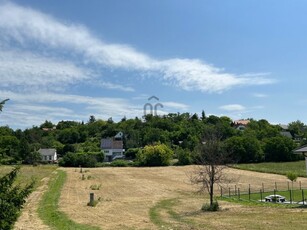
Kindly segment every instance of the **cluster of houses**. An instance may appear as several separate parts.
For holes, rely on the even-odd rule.
[[[123,136],[123,132],[118,132],[114,137],[110,138],[105,138],[101,139],[101,146],[100,144],[101,149],[104,153],[105,158],[104,161],[109,162],[110,162],[117,159],[121,159],[125,156],[124,155]],[[55,163],[58,159],[57,152],[55,148],[42,148],[37,151],[40,153],[42,162]]]

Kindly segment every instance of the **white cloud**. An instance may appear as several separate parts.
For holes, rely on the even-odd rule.
[[[222,110],[228,111],[231,112],[238,112],[246,110],[247,109],[243,106],[239,104],[228,104],[230,105],[225,105],[218,107]]]
[[[265,98],[269,96],[266,94],[258,93],[254,93],[253,96],[259,98]]]
[[[145,72],[152,76],[159,76],[167,83],[186,90],[196,90],[204,92],[220,92],[238,86],[270,84],[275,81],[253,73],[253,76],[241,75],[237,75],[225,72],[221,69],[208,64],[200,60],[194,59],[175,59],[159,60],[142,53],[127,45],[121,44],[107,44],[93,35],[86,27],[60,21],[52,17],[32,9],[19,6],[15,4],[3,1],[0,5],[0,33],[3,41],[9,39],[13,39],[23,47],[27,47],[28,43],[39,43],[50,49],[66,50],[77,54],[82,58],[84,62],[91,62],[109,68],[123,68],[127,70]],[[123,89],[120,87],[114,87],[112,88]]]
[[[189,106],[185,104],[181,103],[168,101],[169,102],[161,102],[162,105],[163,103],[164,108],[167,109],[171,108],[172,109],[177,109],[185,111],[189,108]]]
[[[5,51],[0,49],[0,76],[1,74],[0,83],[1,87],[20,86],[24,88],[27,86],[45,86],[47,87],[60,86],[64,84],[69,84],[76,83],[76,81],[82,81],[88,79],[91,74],[90,71],[76,66],[72,63],[68,61],[58,60],[51,58],[44,57],[39,55],[27,52],[13,50],[9,51]]]

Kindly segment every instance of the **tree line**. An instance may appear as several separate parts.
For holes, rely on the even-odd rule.
[[[86,154],[94,157],[97,162],[102,161],[100,145],[101,138],[113,137],[116,133],[120,131],[124,133],[124,147],[126,150],[126,156],[131,159],[136,158],[140,150],[144,151],[144,147],[159,143],[165,145],[173,152],[173,156],[178,159],[178,164],[189,164],[195,162],[193,155],[197,146],[202,144],[205,131],[214,128],[220,135],[223,146],[226,150],[232,153],[234,158],[240,163],[271,161],[288,161],[297,160],[298,156],[292,154],[292,150],[297,147],[306,144],[307,130],[305,124],[299,121],[296,121],[289,124],[288,130],[296,140],[292,138],[282,135],[282,128],[277,125],[273,125],[264,119],[260,120],[249,119],[250,121],[244,130],[239,130],[230,118],[223,116],[219,117],[214,115],[206,116],[204,110],[201,115],[185,113],[171,113],[167,115],[159,116],[147,115],[141,118],[128,119],[124,118],[118,122],[114,122],[111,117],[107,120],[97,119],[92,115],[87,122],[67,121],[61,121],[55,124],[47,120],[39,126],[35,126],[24,130],[14,130],[6,126],[0,127],[0,163],[5,164],[11,164],[19,162],[26,163],[32,163],[34,158],[38,156],[34,153],[40,148],[56,148],[59,156],[63,157],[68,154],[69,157],[74,158],[78,155]],[[83,155],[83,161],[88,161]]]

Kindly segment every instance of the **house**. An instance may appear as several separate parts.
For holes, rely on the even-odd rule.
[[[45,162],[56,162],[57,160],[57,154],[56,149],[52,148],[49,148],[43,149],[42,148],[37,151],[41,154],[42,161]]]
[[[104,160],[109,162],[114,160],[116,159],[120,159],[124,157],[123,140],[123,134],[122,132],[118,132],[113,138],[105,138],[101,139],[101,148],[104,153],[105,157],[105,159]]]
[[[233,123],[232,123],[235,129],[236,128],[238,130],[243,131],[250,122],[250,120],[246,120],[243,119],[239,120],[233,121]]]

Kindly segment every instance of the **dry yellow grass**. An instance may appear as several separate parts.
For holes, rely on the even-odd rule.
[[[97,226],[103,229],[220,229],[285,229],[291,227],[299,229],[307,228],[307,214],[305,210],[297,209],[280,209],[265,207],[251,207],[221,201],[223,211],[216,213],[204,213],[199,211],[202,204],[207,201],[207,197],[194,194],[195,190],[189,183],[187,172],[191,171],[193,166],[184,167],[129,168],[104,168],[88,169],[84,177],[91,175],[91,179],[81,180],[81,174],[78,169],[64,169],[69,175],[63,189],[60,201],[60,210],[65,212],[75,222]],[[226,173],[230,178],[234,178],[239,186],[246,187],[250,184],[261,187],[262,182],[273,187],[275,182],[286,184],[286,177],[284,176],[231,169],[227,169]],[[94,192],[96,198],[101,197],[101,202],[94,208],[86,206],[90,192]],[[150,212],[157,214],[162,222],[154,224],[150,218]],[[100,190],[91,190],[89,186],[102,184]],[[300,178],[303,184],[307,184],[307,179]]]

